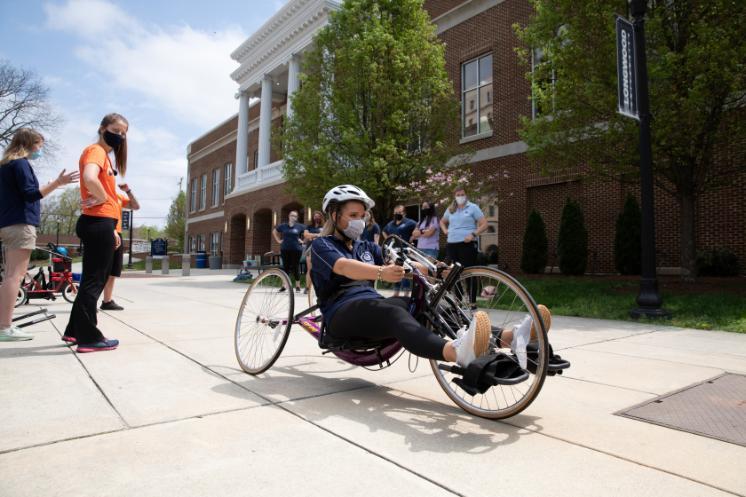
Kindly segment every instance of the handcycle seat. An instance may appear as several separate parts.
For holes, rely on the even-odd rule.
[[[341,350],[358,351],[366,351],[384,348],[394,344],[398,341],[395,338],[373,339],[362,337],[337,337],[333,336],[327,332],[320,335],[319,343],[319,347],[329,352]]]

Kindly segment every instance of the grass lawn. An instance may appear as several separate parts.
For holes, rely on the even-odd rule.
[[[694,283],[683,282],[677,277],[659,277],[659,287],[664,309],[671,313],[671,318],[654,320],[654,322],[668,325],[701,329],[715,329],[746,333],[746,279],[741,277],[729,278],[702,278]],[[573,316],[633,321],[628,312],[636,306],[635,300],[639,290],[639,278],[606,276],[600,277],[569,277],[557,275],[535,276],[522,275],[518,278],[526,287],[537,302],[545,304],[557,315]]]

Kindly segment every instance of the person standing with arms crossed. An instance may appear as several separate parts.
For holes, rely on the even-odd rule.
[[[416,227],[416,222],[406,217],[404,205],[400,204],[394,207],[394,218],[384,227],[383,232],[384,240],[392,235],[396,235],[406,242],[410,242],[412,237],[413,232]],[[394,284],[394,297],[399,296],[400,290],[407,291],[410,285],[409,279],[404,279]]]
[[[124,244],[122,242],[114,253],[110,275],[104,288],[103,293],[103,298],[100,310],[116,311],[125,309],[113,301],[113,291],[116,278],[120,277],[123,267]],[[121,190],[125,192],[126,196],[117,192],[117,196],[119,207],[119,215],[117,222],[116,230],[121,240],[122,228],[122,210],[125,209],[139,210],[140,205],[127,183],[123,183],[118,185]]]
[[[98,130],[98,141],[83,150],[79,163],[82,179],[81,183],[82,213],[76,225],[76,233],[84,245],[82,277],[77,296],[72,308],[69,321],[62,340],[70,344],[77,344],[77,353],[83,353],[116,350],[119,340],[106,338],[97,326],[97,303],[110,274],[115,250],[122,244],[116,227],[120,212],[116,189],[116,175],[125,175],[127,167],[127,142],[128,122],[121,114],[112,113],[103,117]]]
[[[4,276],[0,288],[0,341],[17,341],[33,339],[33,335],[12,325],[12,315],[22,278],[26,273],[31,253],[36,245],[36,228],[41,224],[40,209],[40,200],[62,185],[78,181],[78,171],[66,173],[64,168],[55,180],[41,187],[29,161],[41,158],[44,139],[41,134],[30,128],[21,128],[13,136],[0,161],[0,236],[5,254]]]
[[[284,223],[276,226],[272,233],[275,240],[281,246],[281,256],[283,265],[283,269],[290,277],[292,283],[294,283],[296,292],[300,292],[300,278],[299,265],[303,247],[301,241],[301,236],[306,229],[305,225],[298,223],[298,211],[290,211],[288,218],[288,223]],[[284,287],[279,290],[285,291]],[[282,235],[281,239],[278,234]]]

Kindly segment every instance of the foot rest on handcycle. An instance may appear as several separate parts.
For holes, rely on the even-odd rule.
[[[529,377],[528,373],[520,368],[516,361],[502,353],[498,352],[480,357],[471,362],[466,368],[454,365],[438,365],[442,369],[463,376],[452,381],[471,395],[485,392],[490,388],[497,385],[511,385],[523,382]]]
[[[560,356],[554,353],[551,344],[549,344],[549,360],[547,366],[547,376],[561,375],[563,371],[571,366],[571,363]],[[536,374],[536,365],[538,358],[538,346],[535,344],[529,344],[526,349],[528,360],[527,368],[532,374]]]

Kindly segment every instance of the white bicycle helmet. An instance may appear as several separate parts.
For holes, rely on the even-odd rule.
[[[331,202],[342,203],[351,200],[356,200],[362,202],[366,207],[366,211],[374,207],[375,203],[362,189],[353,185],[346,184],[337,186],[329,190],[325,195],[323,199],[322,208],[323,212],[327,212],[327,208]]]

